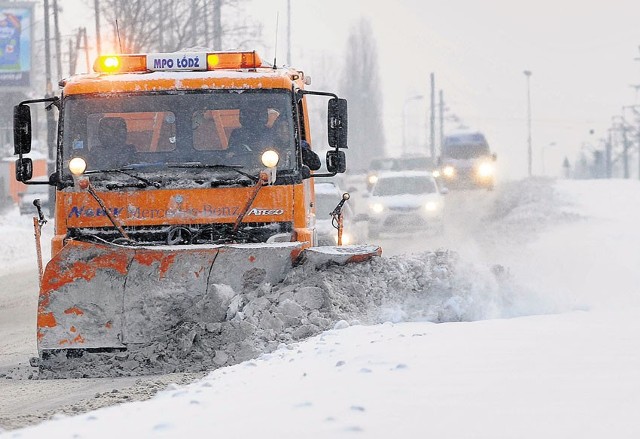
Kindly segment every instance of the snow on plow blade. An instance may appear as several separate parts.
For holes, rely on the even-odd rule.
[[[376,256],[381,256],[382,250],[379,246],[371,245],[347,245],[345,246],[324,246],[308,248],[303,251],[301,260],[306,264],[310,264],[316,267],[319,267],[330,264],[335,264],[342,265],[348,263],[364,262]]]
[[[195,309],[210,309],[213,314],[221,311],[215,309],[219,296],[233,294],[264,282],[276,283],[284,279],[302,248],[302,243],[249,244],[198,246],[129,247],[78,242],[70,242],[47,265],[42,281],[38,309],[38,350],[123,348],[132,343],[145,343],[161,337],[163,332],[190,318]]]

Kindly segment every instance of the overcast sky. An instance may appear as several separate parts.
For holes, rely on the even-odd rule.
[[[378,0],[292,0],[292,64],[314,76],[312,67],[321,62],[333,64],[336,78],[320,78],[317,82],[337,84],[344,64],[345,41],[351,26],[363,15],[372,21],[378,48],[386,117],[385,124],[389,152],[397,156],[402,142],[403,108],[407,111],[406,123],[409,143],[425,150],[428,137],[429,74],[435,73],[437,91],[442,89],[449,112],[458,116],[469,126],[484,131],[499,157],[503,176],[518,177],[525,175],[527,168],[527,82],[523,70],[532,70],[531,83],[533,162],[534,173],[541,174],[541,158],[544,153],[547,174],[559,174],[561,161],[566,155],[572,162],[583,143],[597,144],[607,133],[612,117],[622,113],[622,107],[638,103],[632,84],[640,84],[640,33],[640,2],[631,0],[584,2],[572,0],[539,0],[526,2],[514,0],[446,0],[441,1],[401,0],[390,2]],[[265,44],[263,58],[273,60],[276,18],[279,14],[278,60],[286,61],[286,32],[287,0],[252,0],[250,14],[263,23]],[[91,19],[87,22],[75,0],[59,0],[65,8],[63,22],[75,26],[84,21],[90,35],[94,32]],[[406,101],[416,95],[424,95],[424,100]]]
[[[534,173],[541,173],[541,155],[545,155],[546,173],[559,173],[562,160],[566,154],[571,161],[583,142],[596,144],[610,126],[612,116],[621,114],[622,106],[638,103],[632,84],[640,84],[640,62],[633,59],[640,57],[640,2],[623,0],[607,2],[582,2],[570,0],[539,0],[526,2],[509,0],[383,1],[294,0],[293,5],[293,63],[304,62],[322,50],[333,52],[339,57],[344,50],[344,40],[351,25],[361,14],[371,19],[379,48],[381,74],[384,88],[387,137],[389,149],[396,152],[401,143],[403,106],[411,96],[424,95],[425,100],[407,102],[407,112],[423,110],[422,123],[407,116],[408,133],[422,130],[422,137],[409,139],[426,144],[428,128],[429,74],[434,71],[437,91],[442,88],[447,106],[469,126],[485,131],[502,161],[504,174],[521,177],[526,171],[527,125],[527,85],[524,70],[531,70],[532,132]],[[266,36],[276,19],[264,4],[280,4],[281,16],[286,16],[286,0],[259,3],[264,10]]]

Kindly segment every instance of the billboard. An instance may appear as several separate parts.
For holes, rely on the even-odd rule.
[[[28,88],[31,84],[32,55],[33,39],[33,5],[29,3],[14,2],[10,3],[0,3],[0,89],[9,88]]]

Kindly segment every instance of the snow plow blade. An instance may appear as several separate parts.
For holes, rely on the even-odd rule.
[[[349,245],[347,246],[323,246],[307,248],[303,251],[301,259],[303,263],[312,265],[317,268],[328,265],[334,264],[343,265],[349,263],[354,263],[367,261],[374,257],[381,255],[382,251],[381,247],[373,245]]]
[[[70,242],[47,265],[43,276],[38,305],[37,336],[39,352],[64,349],[122,349],[131,344],[144,343],[162,336],[163,330],[169,330],[188,318],[195,309],[215,308],[219,295],[233,295],[264,282],[277,283],[284,278],[301,252],[303,244],[299,242],[266,244],[241,244],[197,246],[130,247],[79,242]]]
[[[317,268],[325,265],[364,261],[381,254],[380,247],[373,246],[318,247],[303,249],[304,244],[299,242],[264,244],[232,244],[226,245],[133,247],[73,241],[67,244],[47,265],[42,280],[38,307],[37,330],[38,350],[41,356],[48,351],[67,350],[82,350],[125,349],[130,345],[143,345],[162,338],[166,331],[172,331],[182,323],[197,317],[199,321],[221,322],[225,320],[226,303],[234,296],[265,283],[275,284],[282,281],[296,263],[311,264]]]

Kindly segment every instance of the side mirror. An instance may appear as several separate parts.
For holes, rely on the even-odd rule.
[[[333,98],[328,101],[328,142],[331,148],[347,148],[348,119],[347,108],[347,99]]]
[[[301,170],[302,179],[307,179],[311,177],[312,176],[310,168],[306,165],[302,165]]]
[[[327,151],[326,156],[326,165],[328,173],[342,173],[346,172],[346,157],[343,151],[332,150],[334,151]]]
[[[14,154],[28,154],[31,150],[31,122],[30,107],[27,105],[16,105],[14,108],[13,128],[14,138]]]
[[[31,158],[18,158],[15,163],[15,176],[17,181],[25,182],[32,178],[33,170],[33,163]]]
[[[440,193],[443,195],[445,195],[449,193],[449,189],[445,187],[444,187],[440,189]]]

